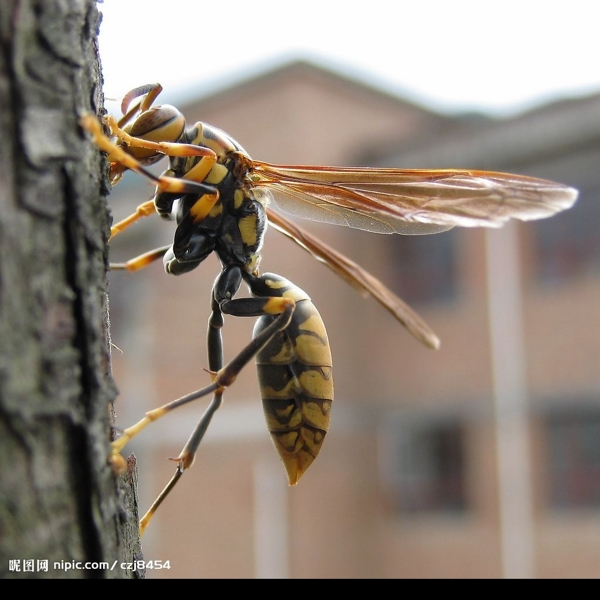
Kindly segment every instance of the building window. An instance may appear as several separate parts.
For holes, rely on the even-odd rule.
[[[541,281],[545,283],[557,283],[573,277],[582,276],[590,273],[600,275],[600,211],[600,187],[581,190],[580,197],[573,208],[559,215],[531,224],[535,233],[538,274]]]
[[[446,513],[460,513],[467,508],[465,484],[465,459],[464,426],[457,420],[442,421],[435,420],[409,425],[401,425],[392,433],[393,445],[389,477],[393,499],[394,509],[407,513],[441,512]]]
[[[455,231],[449,231],[434,235],[400,235],[392,237],[391,244],[393,255],[390,262],[393,267],[395,275],[394,291],[409,303],[424,303],[443,300],[448,300],[454,298],[456,291],[456,270]]]
[[[600,409],[579,412],[565,411],[549,415],[545,420],[546,442],[548,461],[548,489],[549,503],[552,508],[565,509],[592,508],[600,509]]]

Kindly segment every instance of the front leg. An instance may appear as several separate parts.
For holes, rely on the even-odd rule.
[[[159,154],[166,154],[170,156],[201,157],[199,162],[193,169],[195,178],[173,176],[164,174],[157,176],[145,168],[141,162],[105,135],[99,122],[92,114],[86,114],[80,118],[80,125],[92,134],[94,142],[103,151],[107,153],[111,164],[121,167],[119,174],[124,170],[129,169],[145,177],[156,186],[157,192],[164,198],[171,196],[171,203],[186,194],[197,195],[196,209],[199,215],[207,215],[219,199],[219,191],[213,186],[201,182],[216,162],[216,154],[208,148],[191,144],[169,143],[157,143],[130,136],[119,130],[120,135],[126,136],[131,146],[153,149]],[[154,201],[148,201],[139,206],[134,213],[111,228],[111,238],[123,231],[136,221],[155,212]],[[167,207],[161,207],[161,215],[169,212]]]

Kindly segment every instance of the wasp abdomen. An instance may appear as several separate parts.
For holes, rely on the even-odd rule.
[[[289,326],[273,338],[258,354],[256,359],[264,411],[269,431],[286,469],[290,485],[295,485],[319,453],[329,426],[333,397],[332,361],[327,335],[323,322],[317,310],[308,297],[298,287],[286,290],[296,297],[296,307]],[[255,327],[255,335],[264,329],[273,320],[273,316],[262,316]]]

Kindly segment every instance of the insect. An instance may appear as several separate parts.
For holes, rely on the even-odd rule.
[[[171,105],[153,105],[163,88],[156,83],[133,88],[122,100],[122,119],[104,118],[112,136],[108,137],[95,117],[86,114],[80,124],[91,133],[97,146],[108,154],[113,184],[130,168],[156,185],[154,199],[139,206],[134,214],[112,227],[111,236],[117,235],[139,219],[157,212],[160,216],[177,220],[173,243],[113,267],[135,271],[162,257],[167,274],[179,275],[193,270],[214,251],[220,260],[221,270],[212,289],[207,345],[211,384],[149,412],[112,443],[111,461],[118,469],[124,461],[120,453],[129,440],[151,423],[181,405],[212,393],[212,400],[179,456],[175,474],[139,523],[143,532],[156,510],[186,470],[192,465],[201,440],[225,392],[248,362],[255,358],[268,429],[285,467],[290,485],[295,485],[319,453],[329,426],[333,394],[330,350],[323,321],[306,293],[278,274],[259,274],[260,252],[268,222],[281,231],[365,295],[374,297],[419,340],[435,349],[440,343],[435,335],[416,313],[375,277],[276,210],[273,203],[284,212],[309,219],[381,233],[418,234],[438,233],[456,226],[499,226],[512,218],[527,220],[547,217],[573,205],[578,191],[554,182],[512,174],[463,170],[420,170],[276,165],[253,160],[229,135],[206,123],[187,124],[182,113]],[[258,317],[251,342],[230,362],[224,365],[222,331],[224,313],[242,317]],[[167,155],[169,168],[158,177],[145,168]],[[249,289],[251,297],[236,297],[243,282]]]

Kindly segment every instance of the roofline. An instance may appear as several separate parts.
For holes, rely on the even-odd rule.
[[[417,148],[403,149],[388,155],[386,161],[387,165],[410,167],[417,165],[425,168],[433,165],[459,167],[469,164],[471,168],[487,168],[500,165],[508,167],[561,155],[578,148],[582,148],[600,142],[600,94],[591,94],[583,97],[559,100],[530,110],[511,118],[502,119],[498,118],[476,122],[464,121],[462,127],[457,120],[457,127],[426,141]]]
[[[227,79],[221,79],[207,90],[206,84],[202,84],[203,90],[196,85],[179,92],[178,104],[184,107],[195,106],[199,104],[207,105],[216,103],[220,105],[235,102],[241,96],[258,93],[267,85],[271,85],[278,80],[301,74],[323,79],[329,85],[334,83],[351,90],[377,97],[381,101],[403,106],[443,121],[449,121],[454,118],[426,107],[415,100],[411,100],[411,93],[406,90],[392,91],[386,88],[385,83],[360,71],[348,66],[318,57],[311,57],[307,55],[287,55],[278,60],[271,59],[262,63],[258,63],[250,68],[245,68],[243,72],[231,73]]]

